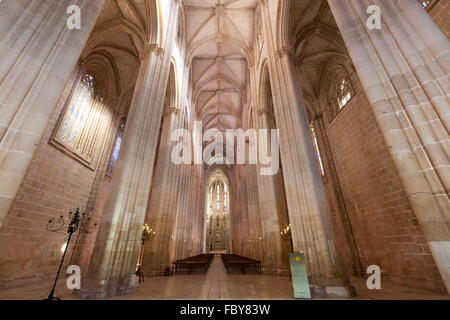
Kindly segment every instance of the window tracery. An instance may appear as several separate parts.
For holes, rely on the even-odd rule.
[[[52,141],[56,143],[55,145],[60,148],[67,151],[77,159],[90,167],[95,154],[95,147],[98,140],[98,136],[102,134],[102,127],[103,119],[106,119],[105,114],[108,108],[106,101],[100,95],[97,91],[95,77],[88,72],[82,71],[79,77],[78,82],[72,92],[63,116],[59,122]]]
[[[351,79],[347,71],[344,67],[338,66],[333,72],[329,82],[328,97],[328,103],[327,114],[329,121],[333,120],[343,108],[347,106],[356,93]]]

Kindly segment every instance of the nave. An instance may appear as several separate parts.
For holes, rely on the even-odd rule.
[[[313,298],[356,298],[447,297],[450,290],[450,124],[449,120],[450,28],[450,0],[77,0],[83,28],[69,29],[67,9],[73,8],[73,0],[0,0],[0,269],[0,298],[42,298],[49,289],[60,265],[62,287],[70,265],[78,267],[81,285],[74,295],[61,287],[59,295],[66,299],[292,299],[290,253],[302,254]],[[208,273],[163,277],[179,259],[222,252],[260,261],[262,274],[224,274],[221,261],[216,257]],[[367,291],[366,280],[369,269],[376,268],[383,289]],[[145,273],[145,283],[135,286],[135,270]],[[366,23],[377,19],[381,28]],[[376,7],[375,14],[366,13]]]

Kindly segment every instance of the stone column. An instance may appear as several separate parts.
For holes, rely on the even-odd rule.
[[[188,180],[187,189],[185,190],[187,198],[185,210],[186,210],[186,214],[189,220],[190,225],[187,230],[189,244],[188,255],[193,256],[198,254],[197,247],[197,240],[198,242],[200,237],[199,230],[199,224],[196,218],[197,216],[196,207],[194,210],[194,202],[193,200],[196,193],[197,184],[195,182],[196,178],[195,173],[195,165],[188,165],[186,169],[188,170]]]
[[[272,33],[271,25],[273,24],[267,3],[263,3],[262,8],[262,17],[264,29],[264,34],[268,48],[269,71],[273,96],[275,117],[280,136],[280,151],[282,164],[289,218],[292,228],[293,250],[299,252],[303,252],[306,258],[308,275],[313,290],[312,295],[329,295],[345,297],[350,296],[349,283],[343,272],[336,252],[333,228],[330,213],[322,179],[314,148],[309,122],[301,90],[301,86],[293,54],[289,48],[278,48],[281,39],[275,39]]]
[[[176,238],[174,250],[174,256],[170,259],[170,263],[176,260],[184,258],[190,256],[189,251],[189,240],[192,235],[192,231],[189,226],[192,225],[192,219],[188,216],[187,211],[187,200],[189,193],[188,184],[189,186],[189,175],[190,171],[188,166],[183,164],[184,165],[180,165],[179,184],[177,195],[177,200],[175,232],[174,233]]]
[[[256,165],[246,165],[247,173],[247,184],[248,206],[249,232],[249,236],[252,241],[251,246],[250,253],[249,257],[258,260],[262,261],[262,238],[261,221],[260,212],[258,191],[257,174],[257,169]]]
[[[287,258],[283,256],[283,241],[280,233],[282,229],[280,218],[280,210],[276,195],[277,193],[275,176],[261,175],[261,165],[258,165],[257,176],[261,215],[263,250],[263,255],[262,268],[265,273],[285,274],[289,272],[289,267],[286,262]],[[268,110],[259,108],[256,108],[257,117],[256,124],[257,129],[265,129],[269,128],[268,121]]]
[[[143,59],[133,99],[131,104],[128,122],[124,134],[122,148],[111,184],[111,194],[105,205],[105,210],[87,276],[87,281],[80,293],[83,297],[101,298],[125,293],[131,289],[130,280],[135,268],[148,199],[159,130],[162,107],[169,64],[169,60],[161,54],[156,46],[151,46]]]
[[[0,73],[0,182],[0,229],[14,199],[38,144],[83,49],[105,0],[82,0],[77,1],[67,0],[33,0],[31,1],[4,1],[0,2]],[[81,30],[69,30],[65,24],[69,16],[66,12],[67,6],[77,3],[81,10]]]
[[[171,263],[176,260],[192,256],[193,246],[192,242],[193,230],[195,224],[193,216],[189,214],[190,197],[195,189],[190,189],[193,172],[193,165],[182,164],[178,166],[180,171],[179,176],[179,187],[177,197],[177,204],[176,213],[177,217],[176,230],[176,238],[173,258],[171,258]],[[181,98],[176,100],[180,102],[180,128],[188,129],[186,125],[187,110],[185,101],[182,97],[188,96],[190,67],[184,64],[182,72],[183,76],[179,90]]]
[[[381,8],[382,25],[380,30],[369,30],[366,25],[368,1],[348,1],[328,0],[330,6],[375,115],[379,127],[389,148],[414,211],[421,226],[448,292],[450,289],[450,208],[448,195],[450,183],[449,156],[450,144],[449,133],[449,94],[450,44],[445,36],[421,7],[417,1],[411,0],[389,1],[370,1]]]
[[[190,190],[190,203],[189,216],[193,218],[194,223],[193,234],[193,251],[194,255],[202,254],[204,249],[204,226],[206,217],[205,212],[204,203],[205,205],[204,197],[204,193],[200,192],[196,192],[199,185],[202,185],[201,173],[203,169],[202,170],[202,165],[193,165],[192,168],[193,177],[191,181]],[[207,188],[202,188],[203,191]]]
[[[178,214],[182,216],[184,221],[183,225],[180,229],[181,234],[184,240],[183,246],[178,252],[177,259],[193,256],[193,238],[194,230],[196,222],[193,216],[189,215],[189,196],[195,191],[190,188],[193,171],[193,167],[190,165],[183,165],[182,170],[182,176],[184,180],[182,183],[183,188],[180,191],[180,200],[178,208]]]
[[[246,165],[236,165],[235,169],[239,176],[239,180],[240,188],[239,187],[240,198],[241,218],[240,223],[239,230],[242,241],[243,239],[244,246],[242,249],[242,256],[249,257],[253,239],[250,236],[249,216],[248,209],[247,181],[246,170]]]
[[[154,237],[145,247],[144,254],[143,268],[144,274],[153,275],[162,275],[167,267],[169,267],[173,254],[174,242],[180,240],[176,238],[177,210],[177,206],[181,167],[172,163],[171,159],[171,155],[173,143],[170,139],[172,131],[179,128],[181,118],[177,107],[168,107],[164,116],[163,127],[161,137],[161,142],[158,153],[158,159],[157,166],[155,170],[153,182],[156,185],[152,192],[148,212],[147,223],[156,233]]]
[[[140,239],[145,218],[151,183],[162,114],[168,79],[172,48],[176,32],[178,13],[178,5],[174,1],[170,13],[170,22],[163,40],[164,50],[155,44],[149,44],[141,54],[141,65],[133,97],[123,138],[123,144],[111,184],[111,194],[105,205],[105,209],[89,269],[81,290],[78,294],[86,298],[101,298],[133,292],[134,285],[131,281],[135,271],[140,245]]]
[[[99,218],[97,210],[98,202],[98,195],[101,189],[105,187],[102,183],[104,180],[110,163],[112,150],[116,140],[120,122],[120,117],[113,113],[114,107],[110,107],[109,112],[104,113],[103,121],[103,133],[101,138],[102,142],[99,153],[96,171],[93,183],[86,207],[86,211],[92,214],[92,219],[95,220]],[[74,249],[70,258],[70,264],[74,264],[80,266],[83,271],[87,270],[87,267],[90,261],[90,256],[94,247],[96,235],[95,233],[89,233],[89,234],[81,232],[77,234],[73,246]],[[114,102],[110,104],[115,107],[118,102]]]

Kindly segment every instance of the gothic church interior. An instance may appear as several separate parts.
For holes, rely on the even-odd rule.
[[[450,0],[381,0],[5,0],[0,2],[0,263],[0,299],[42,299],[49,293],[60,261],[64,257],[56,292],[66,299],[294,299],[290,253],[303,255],[311,298],[340,299],[450,298],[450,203],[449,136]],[[370,266],[379,268],[382,290],[371,290],[366,286]],[[67,267],[78,266],[81,277],[79,288],[66,288]],[[77,229],[68,239],[69,225],[75,221]]]

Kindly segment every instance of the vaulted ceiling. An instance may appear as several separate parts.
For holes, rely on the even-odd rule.
[[[204,129],[217,128],[221,130],[245,127],[243,118],[249,99],[249,74],[248,61],[253,58],[253,46],[256,26],[255,11],[258,0],[183,0],[185,14],[184,33],[186,37],[186,63],[191,65],[190,85],[193,93],[191,104],[195,107],[196,119],[202,120]],[[149,4],[154,1],[138,0],[106,0],[82,58],[87,62],[88,70],[95,75],[98,83],[109,87],[109,91],[115,91],[115,98],[123,105],[129,104],[131,99],[139,68],[139,52],[144,42],[149,41],[148,36],[152,27],[148,20]],[[346,50],[331,12],[326,0],[293,0],[291,10],[293,43],[301,62],[302,84],[307,96],[318,96],[324,65],[336,55],[346,55]]]
[[[344,43],[340,34],[327,0],[294,0],[291,14],[292,14],[294,47],[300,62],[300,69],[301,81],[304,95],[307,100],[316,99],[319,95],[324,74],[324,70],[329,63],[334,63],[336,60],[341,61],[347,54]]]
[[[217,128],[221,130],[241,127],[243,110],[247,100],[249,76],[247,59],[250,51],[253,33],[254,10],[257,4],[257,0],[185,0],[188,49],[187,59],[192,65],[191,83],[193,90],[193,103],[196,108],[198,120],[202,120],[204,129]]]
[[[106,0],[102,10],[97,20],[81,58],[85,63],[85,67],[89,73],[93,74],[96,79],[96,83],[106,91],[111,101],[117,102],[118,106],[123,114],[125,115],[130,104],[140,65],[139,52],[142,47],[144,40],[149,37],[148,27],[150,28],[146,13],[150,10],[149,6],[147,1],[133,0]]]

